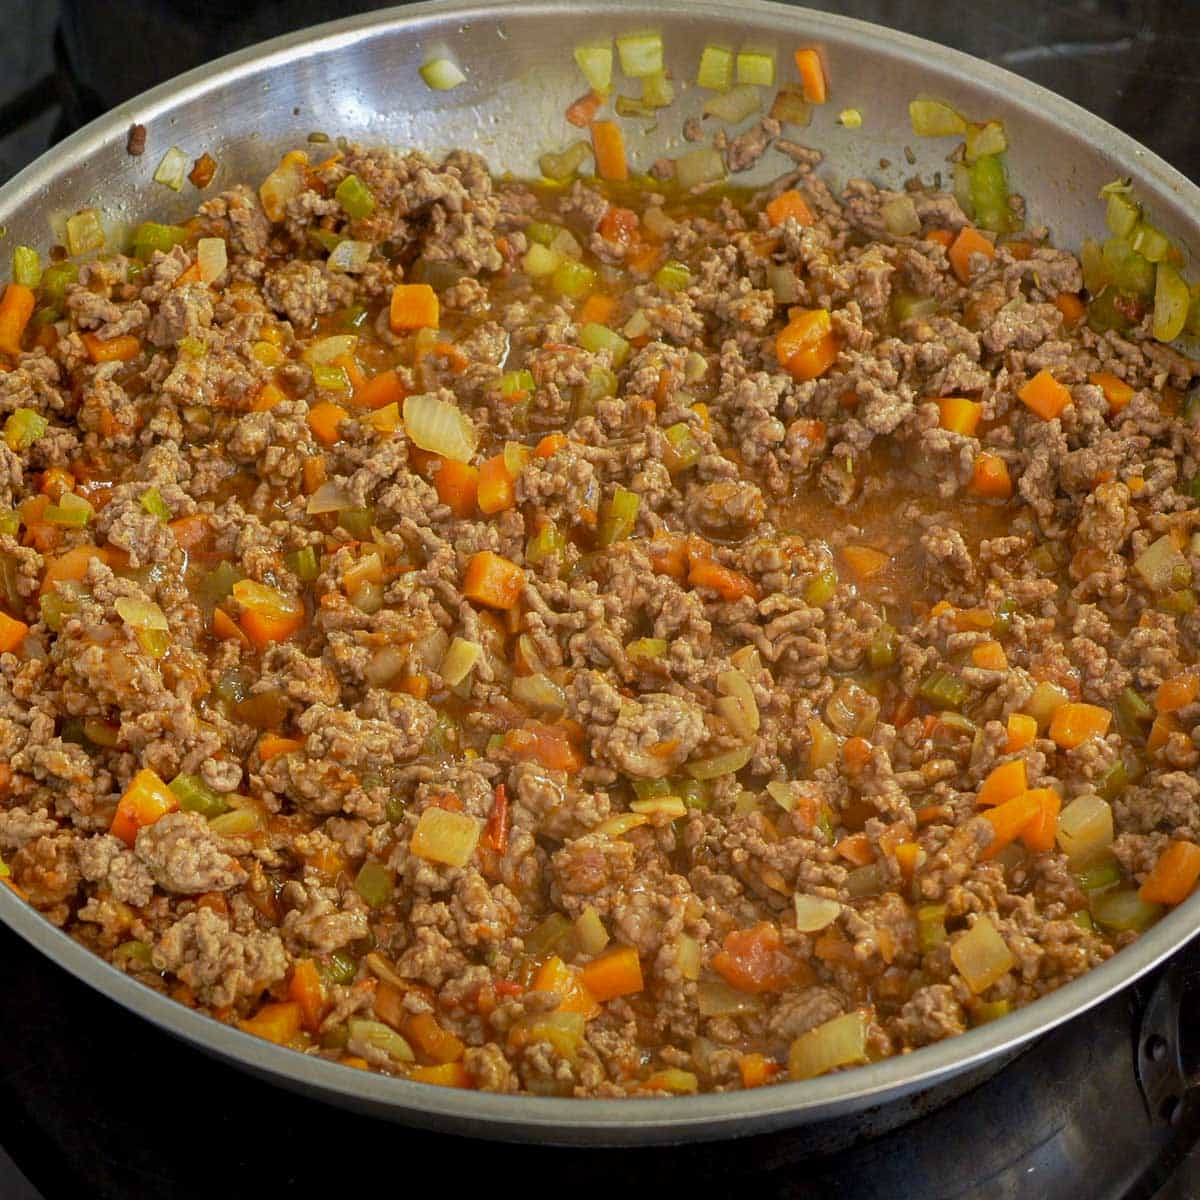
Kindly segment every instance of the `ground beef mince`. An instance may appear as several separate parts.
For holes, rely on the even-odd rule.
[[[1001,1016],[1100,964],[1186,894],[1200,867],[1200,705],[1194,572],[1200,564],[1200,444],[1186,359],[1153,343],[1147,325],[1095,333],[1084,320],[1079,264],[1038,232],[983,239],[951,196],[850,182],[840,202],[816,176],[819,153],[785,141],[796,169],[769,189],[682,193],[673,181],[543,187],[493,179],[481,159],[343,147],[322,160],[290,153],[257,191],[241,184],[206,202],[185,226],[140,226],[128,255],[51,264],[36,289],[13,284],[0,307],[0,864],[5,883],[76,939],[149,987],[297,1052],[441,1085],[565,1096],[632,1096],[760,1086],[906,1052]],[[753,163],[781,130],[768,119],[725,146],[730,167]],[[907,234],[886,232],[907,203]]]

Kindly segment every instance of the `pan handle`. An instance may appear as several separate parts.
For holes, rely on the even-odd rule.
[[[1200,1012],[1200,939],[1196,939],[1174,957],[1158,978],[1142,1011],[1137,1033],[1136,1064],[1138,1080],[1151,1120],[1174,1125],[1181,1121],[1185,1108],[1185,1097],[1200,1085],[1200,1038],[1196,1034]]]

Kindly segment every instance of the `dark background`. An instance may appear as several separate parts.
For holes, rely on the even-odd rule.
[[[1118,998],[1041,1042],[993,1081],[953,1106],[868,1146],[822,1158],[785,1137],[684,1151],[594,1152],[498,1147],[407,1131],[335,1112],[252,1081],[173,1041],[87,990],[0,929],[0,1200],[150,1197],[346,1196],[436,1188],[438,1194],[504,1196],[519,1189],[578,1198],[595,1194],[787,1197],[1016,1197],[1200,1197],[1200,1162],[1194,1149],[1198,1122],[1192,1106],[1173,1132],[1146,1112],[1131,1069],[1137,1014],[1147,989]],[[1200,177],[1196,108],[1200,90],[1200,3],[1157,0],[844,0],[836,2],[809,5],[889,25],[987,59],[1065,95],[1131,134],[1195,180]],[[380,5],[312,0],[0,0],[0,182],[79,125],[141,90],[226,52],[286,31]]]

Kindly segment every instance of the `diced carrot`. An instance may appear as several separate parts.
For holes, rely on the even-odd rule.
[[[1044,420],[1049,420],[1058,416],[1072,401],[1071,393],[1067,387],[1057,381],[1049,371],[1043,368],[1018,391],[1018,397],[1024,404]]]
[[[633,247],[627,252],[625,260],[626,267],[633,272],[641,274],[648,274],[657,268],[660,260],[664,255],[662,248],[654,242],[643,242]],[[638,344],[638,338],[632,338],[633,344]]]
[[[273,644],[287,641],[291,637],[304,625],[304,610],[293,613],[269,613],[256,609],[244,608],[239,619],[242,630],[258,650],[263,651]]]
[[[1072,329],[1085,316],[1086,306],[1077,294],[1067,292],[1060,292],[1054,298],[1053,303],[1063,316],[1065,326]]]
[[[55,582],[81,582],[85,579],[92,559],[99,558],[102,562],[111,563],[111,555],[109,551],[91,544],[86,543],[75,547],[56,557],[47,559],[42,581],[41,590],[45,594]]]
[[[339,405],[328,401],[321,401],[308,410],[307,423],[319,441],[328,446],[334,445],[340,440],[339,427],[340,423],[349,417],[348,411]]]
[[[1091,737],[1101,737],[1106,734],[1111,723],[1113,714],[1109,709],[1083,702],[1066,702],[1055,709],[1050,724],[1049,735],[1061,749],[1076,748]]]
[[[585,301],[578,313],[576,320],[579,325],[590,323],[608,325],[611,318],[617,307],[617,301],[613,297],[600,293],[592,293]]]
[[[568,444],[566,436],[560,433],[553,433],[542,438],[533,451],[533,458],[546,459],[551,457]]]
[[[76,481],[73,475],[59,467],[51,467],[43,475],[39,489],[44,494],[48,496],[52,502],[57,503],[63,495],[73,491],[76,485]]]
[[[11,767],[8,763],[0,763],[0,796],[7,795],[12,782],[13,774]]]
[[[507,789],[502,782],[494,790],[493,804],[488,817],[483,838],[484,843],[497,854],[502,855],[506,853],[509,839],[511,817]]]
[[[953,244],[955,239],[955,235],[952,230],[941,228],[935,228],[926,231],[923,236],[923,240],[934,241],[949,250]]]
[[[1031,258],[1035,248],[1034,244],[1030,242],[1021,240],[1004,242],[1004,248],[1012,258],[1018,261],[1026,261]]]
[[[827,100],[827,83],[824,67],[817,49],[805,48],[796,50],[794,55],[795,63],[801,79],[803,98],[809,104],[824,104]]]
[[[480,471],[476,467],[449,459],[442,459],[441,466],[434,476],[434,484],[440,500],[449,507],[456,517],[467,518],[475,514],[480,476]]]
[[[1037,797],[1039,804],[1039,812],[1019,836],[1024,845],[1031,851],[1037,853],[1048,852],[1054,848],[1056,841],[1057,824],[1062,802],[1060,794],[1052,788],[1032,789],[1028,794]]]
[[[1194,672],[1185,672],[1164,681],[1158,688],[1155,699],[1156,709],[1160,712],[1173,712],[1191,703],[1195,700],[1200,689],[1200,677]]]
[[[429,284],[396,284],[392,292],[389,311],[389,324],[394,333],[427,328],[438,328],[440,312],[438,296]]]
[[[779,194],[766,204],[765,211],[771,226],[782,226],[789,218],[795,220],[800,226],[812,226],[816,219],[801,193],[793,188]]]
[[[552,956],[538,969],[531,986],[531,991],[554,992],[561,998],[556,1011],[582,1013],[587,1020],[599,1015],[601,1011],[600,1005],[583,984],[578,973],[556,956]]]
[[[1012,753],[1032,745],[1037,735],[1037,719],[1024,713],[1011,713],[1008,718],[1007,725],[1007,732],[1008,738],[1005,748],[1005,753]]]
[[[1042,801],[1034,792],[1027,791],[985,811],[983,817],[993,826],[994,838],[979,857],[984,860],[991,859],[1020,836],[1033,821],[1039,818],[1042,812]]]
[[[522,728],[510,730],[504,737],[504,749],[518,759],[537,762],[548,769],[562,771],[568,774],[577,774],[584,764],[583,756],[567,737],[561,726],[548,726],[537,723],[531,723]]]
[[[688,555],[686,541],[682,536],[675,534],[661,534],[656,536],[647,548],[653,571],[657,574],[667,574],[680,581],[686,578],[688,570]]]
[[[982,806],[996,805],[1007,801],[1019,795],[1028,789],[1026,766],[1024,760],[1014,760],[997,765],[982,783],[977,796],[977,803]]]
[[[512,508],[515,503],[515,482],[509,470],[503,452],[485,461],[480,467],[478,473],[477,501],[480,511],[489,515]]]
[[[973,227],[964,226],[959,232],[948,250],[948,257],[952,270],[961,283],[967,284],[971,278],[971,269],[970,262],[973,255],[982,255],[989,259],[995,258],[995,249],[993,243]]]
[[[876,857],[874,849],[865,833],[857,833],[845,836],[836,843],[835,849],[841,856],[854,865],[859,867],[866,866],[874,862]]]
[[[222,609],[216,608],[213,613],[213,635],[219,640],[236,640],[248,646],[249,640],[238,625],[229,614]]]
[[[631,946],[621,946],[600,956],[584,966],[580,975],[583,985],[600,1002],[643,991],[644,982],[637,950]]]
[[[239,1029],[279,1045],[285,1045],[290,1042],[299,1034],[303,1020],[303,1011],[301,1005],[293,1000],[264,1004],[252,1017],[238,1021]]]
[[[1178,730],[1178,722],[1173,713],[1159,713],[1154,720],[1147,736],[1147,751],[1152,754],[1156,753],[1166,745],[1172,734]]]
[[[299,959],[294,964],[288,990],[289,1000],[299,1005],[303,1025],[309,1032],[316,1033],[324,1016],[326,1008],[326,996],[320,973],[315,962],[311,959]]]
[[[0,653],[14,652],[21,644],[29,633],[30,627],[24,622],[14,618],[0,611]]]
[[[141,349],[141,343],[135,336],[127,334],[104,340],[96,334],[88,332],[81,335],[82,340],[89,357],[93,363],[100,363],[116,361],[129,361],[136,357]]]
[[[740,1055],[738,1062],[742,1085],[746,1089],[754,1088],[765,1085],[779,1073],[781,1067],[757,1051]]]
[[[597,227],[597,231],[605,240],[621,246],[628,247],[641,241],[640,220],[636,212],[628,208],[612,205],[605,211]]]
[[[964,436],[974,436],[981,417],[982,404],[962,397],[944,397],[937,400],[940,415],[939,424],[943,428]]]
[[[138,831],[178,808],[178,799],[157,774],[148,768],[139,770],[120,799],[109,831],[130,846],[134,844]]]
[[[923,852],[919,844],[912,841],[904,841],[897,844],[894,849],[893,854],[902,877],[907,881],[911,881],[921,860]]]
[[[603,97],[593,91],[589,91],[569,105],[565,113],[565,117],[568,123],[580,128],[586,128],[592,121],[596,113],[603,104]]]
[[[268,732],[261,735],[257,747],[261,761],[265,763],[280,755],[302,750],[305,744],[302,740],[291,738]]]
[[[463,1057],[466,1047],[457,1036],[440,1025],[432,1013],[423,1012],[415,1014],[406,1014],[400,1025],[400,1031],[419,1050],[437,1063],[442,1064],[458,1061]]]
[[[407,1076],[412,1081],[446,1087],[468,1089],[473,1088],[473,1080],[467,1069],[460,1060],[431,1066],[417,1066],[409,1069]],[[368,1066],[364,1061],[363,1066]]]
[[[325,481],[327,472],[325,460],[323,455],[319,454],[306,457],[303,464],[303,483],[305,494],[312,495]]]
[[[206,539],[211,531],[210,516],[204,513],[195,513],[175,519],[168,524],[177,543],[182,549],[192,550]]]
[[[715,591],[725,600],[732,603],[744,597],[758,598],[758,589],[750,578],[740,572],[721,565],[710,559],[693,557],[687,579],[691,587],[703,587]]]
[[[841,555],[859,583],[865,582],[883,570],[889,564],[889,555],[870,547],[855,545],[849,545],[842,548]]]
[[[394,685],[396,690],[423,700],[427,698],[431,689],[430,679],[427,675],[420,674],[416,675],[407,675],[403,677]]]
[[[355,389],[353,396],[353,403],[358,406],[374,410],[382,408],[392,403],[402,403],[407,394],[398,374],[395,370],[385,370],[367,380]]]
[[[180,275],[176,277],[171,286],[177,288],[192,284],[196,284],[203,283],[203,277],[198,261],[193,261]]]
[[[622,131],[615,122],[607,121],[592,121],[590,125],[596,172],[599,178],[610,181],[624,181],[628,179],[629,173]]]
[[[712,959],[712,967],[733,987],[748,993],[759,993],[784,990],[791,986],[804,985],[813,982],[813,973],[806,963],[794,957],[784,944],[778,928],[770,922],[763,921],[748,929],[734,930],[725,937],[722,948]]]
[[[972,663],[978,668],[992,670],[1005,670],[1008,666],[1007,658],[1003,646],[997,641],[991,640],[972,647],[971,654]]]
[[[522,569],[508,559],[487,550],[474,553],[467,566],[463,586],[463,594],[466,598],[484,606],[501,610],[511,610],[516,604],[524,588],[525,578]]]
[[[21,339],[35,308],[36,299],[32,290],[20,284],[10,283],[5,289],[3,296],[0,300],[0,352],[16,357],[21,351]]]
[[[796,309],[791,310],[789,322],[775,337],[775,349],[778,362],[795,378],[802,381],[814,379],[824,374],[836,359],[840,346],[832,330],[829,310],[823,309]]]
[[[342,1057],[338,1060],[339,1064],[351,1068],[365,1071],[370,1069],[370,1066],[366,1059],[355,1055],[347,1055]],[[421,1068],[426,1070],[430,1070],[433,1068]]]
[[[1179,904],[1190,895],[1200,877],[1200,846],[1186,840],[1175,840],[1170,843],[1160,856],[1139,890],[1139,897],[1148,903]]]
[[[998,456],[987,452],[982,452],[975,458],[969,489],[973,494],[986,498],[1009,499],[1013,493],[1012,483],[1006,462]]]
[[[1096,372],[1089,375],[1089,382],[1101,388],[1109,405],[1110,413],[1115,414],[1120,412],[1127,405],[1134,394],[1134,388],[1114,374],[1109,372]]]

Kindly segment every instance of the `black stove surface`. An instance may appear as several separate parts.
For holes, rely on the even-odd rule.
[[[547,1187],[580,1197],[603,1193],[820,1197],[1006,1198],[1019,1196],[1175,1200],[1200,1197],[1200,1103],[1157,1100],[1152,1112],[1138,1083],[1139,1021],[1159,975],[1042,1039],[985,1084],[895,1131],[830,1154],[810,1136],[788,1133],[702,1146],[621,1152],[503,1146],[413,1131],[332,1109],[245,1076],[171,1039],[81,985],[0,928],[0,1200],[347,1195],[378,1184],[400,1163],[450,1195]],[[912,0],[810,0],[810,6],[881,22],[988,59],[1068,96],[1131,134],[1193,178],[1200,178],[1194,107],[1200,84],[1200,6],[1191,0],[976,0],[968,5]],[[217,55],[279,33],[379,5],[317,0],[0,0],[0,182],[76,127],[137,92]],[[1200,954],[1176,959],[1174,983],[1200,974]],[[1200,1029],[1190,990],[1185,1023]]]

